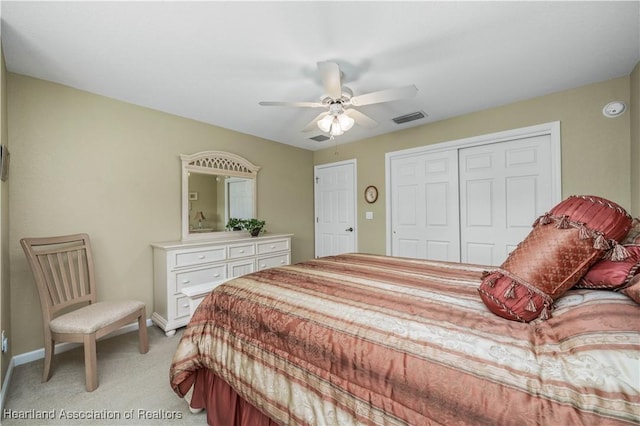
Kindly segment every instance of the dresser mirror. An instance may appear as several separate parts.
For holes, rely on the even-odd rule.
[[[180,155],[182,166],[182,240],[226,237],[238,231],[230,231],[225,228],[229,218],[239,218],[244,219],[257,217],[256,188],[257,174],[260,168],[242,157],[231,153],[220,151],[205,151],[189,155],[185,154]]]

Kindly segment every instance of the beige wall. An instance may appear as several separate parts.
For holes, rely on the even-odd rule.
[[[630,89],[631,95],[629,112],[631,123],[630,128],[631,150],[630,158],[631,180],[631,211],[634,217],[640,217],[640,63],[638,63],[631,74],[630,81]]]
[[[564,197],[574,194],[589,194],[602,196],[610,199],[629,209],[631,205],[630,161],[630,113],[614,119],[604,117],[601,112],[604,105],[613,100],[622,100],[629,105],[630,91],[630,76],[603,82],[428,124],[336,147],[331,147],[314,153],[314,165],[324,164],[353,158],[357,159],[358,207],[358,251],[384,254],[386,250],[385,235],[386,224],[385,203],[385,153],[399,150],[555,121],[561,121],[562,169],[562,192]],[[366,204],[362,195],[367,185],[376,185],[379,190],[378,202],[372,205]],[[365,211],[373,211],[374,220],[364,220]]]
[[[98,295],[101,299],[136,298],[146,302],[149,317],[153,307],[151,242],[180,239],[181,179],[179,154],[210,150],[231,151],[262,167],[258,176],[258,216],[266,221],[270,233],[293,233],[292,257],[295,262],[313,257],[313,156],[311,152],[152,110],[9,72],[7,82],[9,137],[11,141],[10,214],[12,218],[9,243],[11,266],[11,320],[14,339],[14,355],[43,347],[39,302],[32,277],[19,243],[21,237],[86,232],[92,236],[99,288]]]
[[[4,331],[11,342],[11,313],[10,296],[9,233],[9,184],[7,180],[6,182],[0,182],[0,329]],[[7,115],[6,71],[3,52],[0,46],[0,143],[8,147]],[[0,388],[4,383],[5,376],[13,353],[13,344],[10,344],[8,352],[0,356]]]

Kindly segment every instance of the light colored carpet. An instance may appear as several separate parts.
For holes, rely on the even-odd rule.
[[[138,352],[137,331],[99,341],[97,350],[99,388],[89,393],[85,391],[83,352],[82,347],[54,356],[52,377],[47,383],[41,383],[43,359],[14,368],[5,403],[1,424],[6,426],[19,425],[206,425],[206,413],[191,414],[185,401],[175,394],[169,385],[169,370],[173,354],[181,335],[181,331],[169,338],[158,328],[152,325],[149,329],[149,352],[143,355]],[[19,419],[18,416],[31,416],[27,419]],[[54,417],[47,420],[35,417]]]

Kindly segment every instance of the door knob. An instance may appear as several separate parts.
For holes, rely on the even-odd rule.
[[[345,231],[352,232],[353,232],[354,228],[353,230],[353,227],[352,227],[345,229]]]

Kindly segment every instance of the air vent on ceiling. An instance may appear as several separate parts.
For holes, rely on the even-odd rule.
[[[401,124],[420,119],[424,118],[427,116],[424,112],[420,111],[416,112],[415,112],[400,116],[392,119],[396,124]]]
[[[330,138],[325,135],[321,135],[323,134],[316,136],[310,138],[310,139],[318,142],[322,142],[327,140],[330,139]]]

